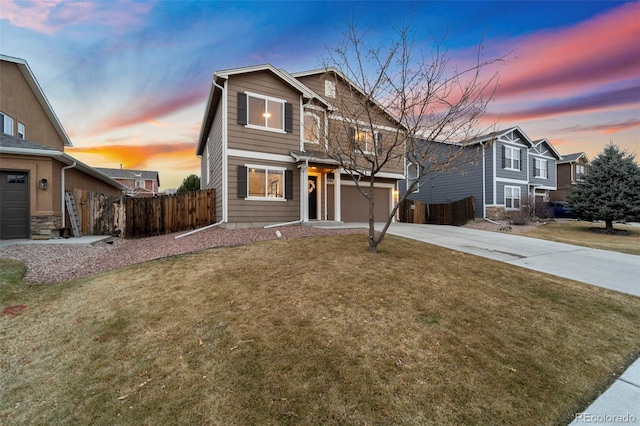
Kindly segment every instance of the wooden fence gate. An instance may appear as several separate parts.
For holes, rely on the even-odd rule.
[[[447,225],[462,226],[475,217],[474,197],[468,197],[467,198],[446,204],[424,204],[418,201],[410,200],[406,200],[400,205],[399,212],[399,218],[400,222],[410,223]]]

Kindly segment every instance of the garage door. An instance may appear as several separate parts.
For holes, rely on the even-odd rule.
[[[27,239],[30,237],[29,221],[29,197],[28,172],[0,171],[0,239]]]
[[[349,186],[342,186],[341,191],[342,222],[368,222],[368,208],[369,200],[360,193],[357,188]],[[389,203],[391,193],[389,188],[375,188],[374,199],[374,216],[376,222],[385,222],[390,212]]]

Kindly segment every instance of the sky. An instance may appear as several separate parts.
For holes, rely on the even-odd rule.
[[[354,15],[373,41],[389,39],[397,25],[411,18],[415,48],[430,50],[434,38],[444,41],[452,65],[474,59],[481,42],[485,59],[509,55],[499,67],[499,84],[483,123],[495,123],[500,130],[518,125],[532,140],[547,138],[560,154],[583,152],[592,160],[610,141],[631,153],[640,154],[640,2],[596,1],[349,1],[131,1],[0,0],[0,53],[26,60],[74,145],[64,151],[91,166],[159,171],[161,190],[177,188],[189,174],[200,174],[200,159],[194,154],[213,71],[268,63],[291,72],[320,68],[331,47],[337,46]]]

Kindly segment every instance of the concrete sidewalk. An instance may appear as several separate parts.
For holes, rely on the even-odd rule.
[[[483,257],[617,291],[640,297],[640,256],[631,255],[570,245],[510,234],[491,232],[450,226],[392,223],[388,231],[390,234],[412,239]],[[577,413],[571,425],[589,424],[594,425],[616,425],[640,423],[640,359],[634,362],[614,383],[610,388],[601,395],[582,413]],[[340,227],[349,227],[368,228],[366,224],[347,224]],[[384,224],[376,224],[376,229],[380,230]]]

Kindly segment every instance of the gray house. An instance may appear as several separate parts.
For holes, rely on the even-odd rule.
[[[518,126],[507,129],[487,134],[466,142],[464,149],[469,151],[467,157],[468,161],[461,165],[453,172],[426,176],[421,179],[417,190],[408,197],[426,204],[450,203],[471,196],[475,197],[475,218],[503,219],[509,211],[519,210],[528,198],[538,204],[548,201],[550,192],[557,188],[557,162],[562,158],[547,139],[532,141]],[[406,172],[407,180],[400,185],[401,194],[406,190],[409,180],[418,175],[412,165],[408,165]]]

